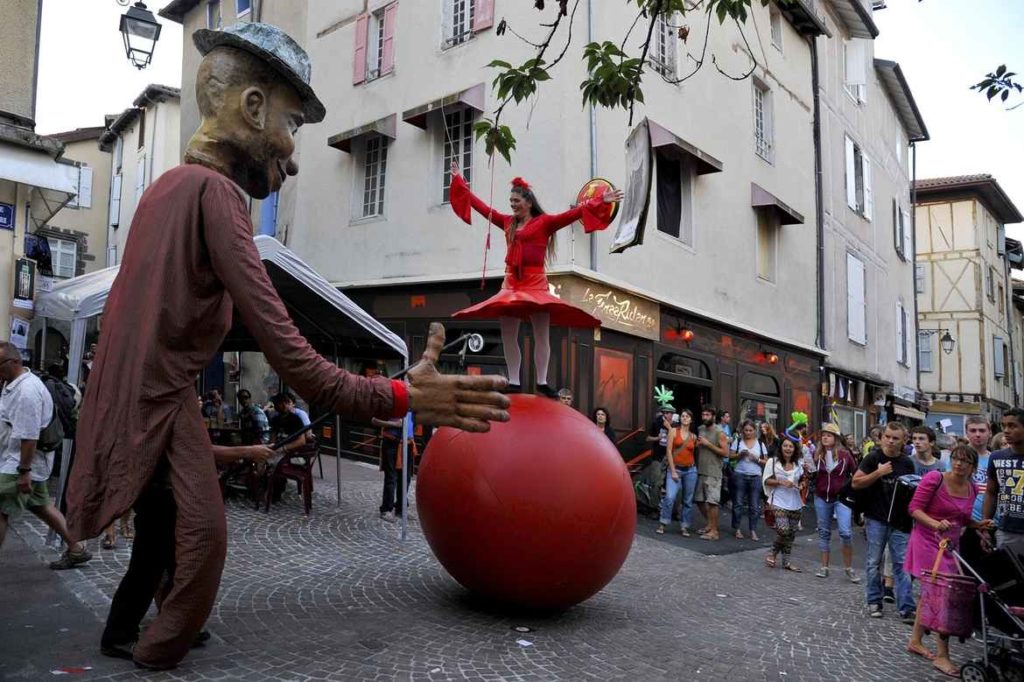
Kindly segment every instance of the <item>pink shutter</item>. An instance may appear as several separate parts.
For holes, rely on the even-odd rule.
[[[473,23],[472,30],[476,32],[489,28],[494,24],[494,8],[495,0],[472,0],[475,2]]]
[[[396,22],[397,2],[393,2],[384,9],[384,21],[381,54],[381,63],[379,69],[380,75],[384,75],[393,71],[394,65],[394,35]]]
[[[366,81],[366,65],[368,26],[369,16],[365,14],[357,18],[356,27],[356,34],[354,44],[353,69],[353,84],[357,85]]]

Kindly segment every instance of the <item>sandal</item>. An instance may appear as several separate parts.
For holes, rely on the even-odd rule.
[[[717,541],[721,539],[718,533],[708,533],[703,535],[702,534],[701,539],[708,541]]]
[[[802,573],[802,569],[797,566],[787,563],[783,565],[784,570],[796,573]]]
[[[916,645],[908,644],[906,648],[907,652],[913,655],[919,656],[932,662],[935,658],[937,656],[922,645]]]
[[[765,556],[765,564],[770,568],[776,568],[776,559],[775,555],[770,554]]]
[[[950,662],[950,667],[944,667],[937,662],[933,664],[933,668],[937,670],[947,676],[960,679],[960,669]]]
[[[101,543],[102,549],[107,550],[111,550],[115,549],[116,545],[116,540],[112,538],[108,537],[104,537]]]
[[[750,540],[754,542],[758,542],[761,540],[760,539],[756,533],[752,531],[750,536]]]
[[[735,533],[735,538],[740,540],[744,539],[744,535],[743,535],[742,531],[738,530]]]
[[[134,530],[129,526],[123,526],[121,530],[121,536],[127,540],[130,540],[134,538]]]
[[[665,532],[665,527],[663,524],[659,524],[655,531],[656,534],[664,534]]]

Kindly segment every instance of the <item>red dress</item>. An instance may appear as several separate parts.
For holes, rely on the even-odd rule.
[[[501,290],[494,296],[480,303],[454,313],[455,318],[491,319],[506,317],[525,319],[536,313],[549,313],[552,326],[593,328],[601,326],[597,318],[551,294],[545,272],[544,262],[549,238],[559,229],[581,220],[587,233],[606,228],[609,224],[606,216],[601,215],[600,209],[604,203],[601,197],[592,198],[563,213],[536,216],[514,231],[510,230],[514,217],[493,209],[471,192],[461,175],[453,175],[450,193],[450,202],[454,212],[467,224],[471,224],[471,209],[490,219],[491,223],[504,230],[507,246],[506,271]]]

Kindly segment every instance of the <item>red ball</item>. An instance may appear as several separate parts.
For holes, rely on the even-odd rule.
[[[424,453],[416,489],[417,508],[422,529],[433,552],[445,569],[468,590],[491,599],[519,606],[547,609],[565,608],[585,600],[603,588],[619,571],[631,548],[636,522],[636,504],[630,476],[618,451],[601,430],[581,414],[555,400],[529,395],[511,395],[510,422],[493,424],[489,433],[475,434],[442,427],[433,437]]]

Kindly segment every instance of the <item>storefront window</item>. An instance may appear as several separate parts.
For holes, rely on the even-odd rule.
[[[866,434],[866,411],[839,406],[835,406],[834,411],[838,419],[839,425],[843,434],[853,434],[859,444]]]
[[[780,393],[777,381],[770,376],[754,372],[748,372],[743,378],[741,388],[741,418],[759,422],[769,422],[778,432],[779,428]]]
[[[756,422],[769,422],[777,432],[779,428],[779,404],[776,402],[747,398],[741,400],[741,414],[743,420],[750,420]]]
[[[699,360],[672,353],[666,353],[661,358],[658,364],[658,371],[668,372],[679,375],[699,379],[711,380],[711,374],[707,364]]]

